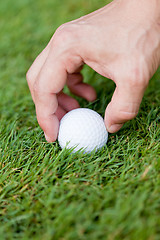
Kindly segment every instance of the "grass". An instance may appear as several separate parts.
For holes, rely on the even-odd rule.
[[[80,153],[70,154],[70,150],[61,150],[57,143],[50,144],[45,141],[42,131],[37,124],[34,107],[25,78],[25,73],[36,56],[45,46],[55,30],[62,23],[73,19],[90,12],[104,5],[106,1],[85,0],[77,1],[72,0],[64,1],[49,0],[43,1],[19,0],[13,1],[8,0],[1,2],[0,15],[1,39],[0,46],[0,152],[0,239],[26,239],[48,240],[52,239],[69,240],[95,240],[102,239],[115,240],[160,240],[160,125],[160,90],[159,86],[160,68],[154,76],[146,92],[137,118],[126,124],[120,132],[110,135],[107,146],[95,154],[88,155]],[[111,97],[114,89],[114,84],[95,73],[87,66],[84,70],[85,80],[97,88],[98,99],[95,103],[91,104],[79,99],[81,106],[91,108],[103,115],[105,108]]]

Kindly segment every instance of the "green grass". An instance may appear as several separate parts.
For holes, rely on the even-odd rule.
[[[160,240],[160,234],[160,109],[160,68],[151,81],[144,97],[138,117],[126,124],[121,131],[116,134],[109,135],[108,145],[95,154],[85,155],[81,153],[71,154],[69,150],[60,150],[58,143],[50,144],[45,141],[42,131],[37,124],[34,107],[25,78],[25,73],[36,56],[45,46],[55,30],[60,24],[90,12],[104,5],[107,1],[87,0],[76,1],[72,0],[65,1],[49,0],[42,1],[20,0],[13,1],[6,0],[1,3],[0,12],[0,27],[1,31],[0,50],[0,239],[26,239],[48,240],[52,239],[69,240],[96,240],[100,239],[117,240]],[[97,89],[98,99],[95,103],[91,104],[79,99],[82,107],[89,107],[103,115],[105,108],[111,97],[114,89],[114,84],[109,80],[105,79],[86,67],[84,70],[85,80],[91,83]]]

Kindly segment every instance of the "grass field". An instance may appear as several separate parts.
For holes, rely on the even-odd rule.
[[[35,1],[27,0],[6,0],[0,3],[0,132],[0,240],[18,239],[57,240],[100,240],[160,240],[160,234],[160,68],[151,81],[144,97],[138,117],[128,123],[116,134],[110,134],[107,146],[95,154],[85,155],[79,153],[71,155],[69,151],[60,149],[57,142],[50,144],[45,141],[42,131],[38,125],[36,119],[34,107],[25,78],[25,73],[38,53],[43,49],[58,26],[67,21],[74,19],[92,11],[104,5],[106,1],[88,0],[67,0],[44,0]],[[93,85],[97,89],[98,100],[92,104],[80,99],[81,107],[88,107],[104,115],[105,108],[111,98],[115,85],[109,80],[105,79],[86,66],[84,70],[85,80]]]

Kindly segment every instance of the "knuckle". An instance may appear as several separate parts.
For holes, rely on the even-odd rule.
[[[71,23],[66,23],[62,25],[56,30],[56,31],[54,35],[54,43],[58,44],[56,45],[60,45],[62,46],[63,44],[67,45],[71,43],[71,41],[72,43],[74,39],[74,35],[75,31]]]
[[[37,116],[37,120],[39,125],[42,129],[44,132],[46,127],[45,125],[45,121],[44,117]]]
[[[35,96],[39,95],[41,91],[40,86],[38,81],[35,81],[33,85],[33,91],[35,95]]]
[[[44,110],[43,112],[42,109],[36,106],[36,111],[37,119],[38,123],[43,130],[45,131],[46,126],[46,122],[47,122],[49,117]]]
[[[133,119],[137,116],[138,112],[125,112],[123,111],[119,113],[119,117],[123,122],[123,120],[128,121]]]
[[[31,74],[30,69],[29,69],[26,74],[26,78],[28,83],[29,86],[31,81],[32,81],[32,77]]]
[[[132,87],[138,87],[145,88],[147,85],[148,84],[145,77],[140,75],[136,69],[135,72],[134,71],[131,77],[130,75],[130,83]]]
[[[146,88],[148,84],[149,80],[147,67],[146,69],[145,64],[143,64],[143,66],[141,66],[142,64],[139,64],[141,67],[134,66],[131,70],[130,68],[130,70],[127,77],[129,79],[130,85],[130,86],[134,88],[135,87]]]
[[[123,123],[124,122],[134,119],[137,115],[139,110],[139,103],[124,103],[121,105],[122,104],[118,105],[117,103],[114,109],[114,116],[117,116],[114,118],[118,119],[118,121]]]

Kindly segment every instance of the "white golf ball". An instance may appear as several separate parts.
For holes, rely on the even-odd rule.
[[[60,145],[62,149],[66,147],[68,149],[73,148],[73,152],[75,152],[81,149],[88,153],[92,151],[93,150],[97,150],[101,148],[107,143],[108,137],[108,133],[105,127],[104,121],[102,117],[96,112],[92,110],[85,108],[79,108],[69,112],[61,119],[60,123],[58,139],[59,145]]]

